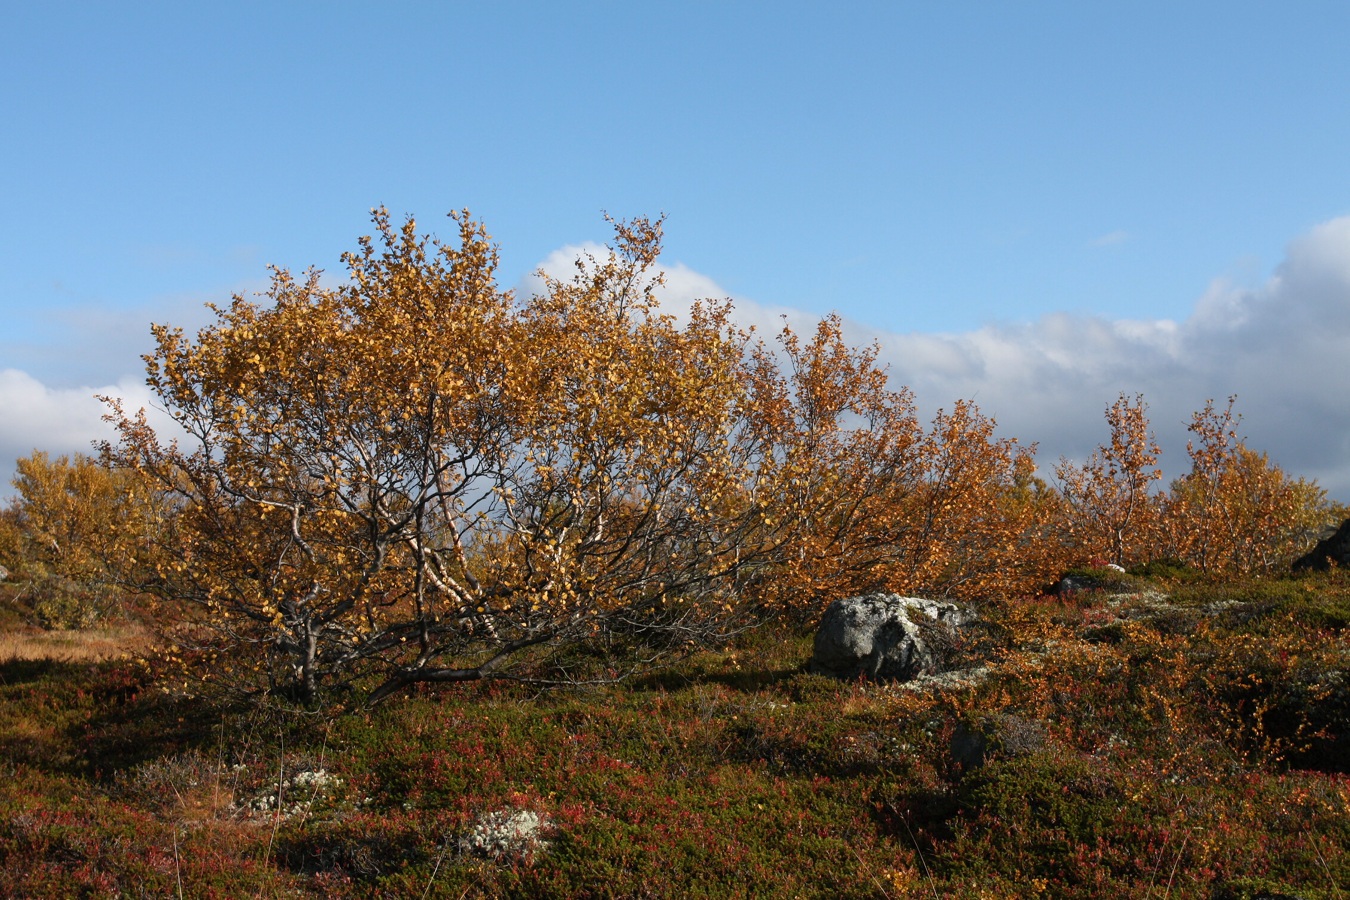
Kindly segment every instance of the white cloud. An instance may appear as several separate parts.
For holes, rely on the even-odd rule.
[[[1120,393],[1144,395],[1169,479],[1186,470],[1187,423],[1209,398],[1222,405],[1230,394],[1238,395],[1237,411],[1243,415],[1241,431],[1252,448],[1266,452],[1291,475],[1315,478],[1337,498],[1350,501],[1350,404],[1345,398],[1350,379],[1350,216],[1327,222],[1290,242],[1285,259],[1265,282],[1252,289],[1215,281],[1186,320],[1113,320],[1097,316],[1054,312],[1032,323],[989,325],[975,331],[952,334],[895,333],[846,322],[846,336],[855,343],[877,342],[896,383],[911,386],[926,416],[958,399],[973,398],[983,411],[998,418],[1001,433],[1039,444],[1038,460],[1046,471],[1062,456],[1083,458],[1107,436],[1103,413]],[[812,327],[812,317],[737,299],[737,318],[769,335],[776,332],[784,312],[799,331]],[[675,268],[670,301],[725,294],[707,279]]]
[[[25,372],[15,369],[2,369],[0,373],[0,408],[5,411],[0,421],[0,472],[11,473],[18,458],[30,455],[36,448],[54,455],[93,454],[93,442],[115,439],[115,430],[101,419],[108,409],[95,395],[122,397],[128,412],[151,407],[148,387],[130,378],[100,387],[51,388]],[[9,495],[8,476],[0,489],[0,495]]]
[[[1058,312],[1029,323],[989,325],[971,332],[948,334],[894,333],[846,321],[846,338],[857,344],[877,342],[897,384],[912,386],[925,416],[962,398],[973,398],[983,411],[998,418],[1001,433],[1040,445],[1038,459],[1046,470],[1062,455],[1080,459],[1107,436],[1102,413],[1120,392],[1145,395],[1169,477],[1185,470],[1186,423],[1209,397],[1219,402],[1236,393],[1249,446],[1267,452],[1291,474],[1314,477],[1340,499],[1350,500],[1350,312],[1350,221],[1349,217],[1326,222],[1291,242],[1285,258],[1270,277],[1254,288],[1215,281],[1184,321],[1115,319]],[[14,460],[38,447],[55,453],[88,452],[91,441],[111,435],[95,392],[125,397],[130,410],[151,404],[140,376],[127,375],[103,387],[51,387],[58,381],[27,368],[0,370],[0,472],[9,473]],[[667,282],[660,295],[667,310],[676,313],[697,298],[721,298],[727,294],[713,280],[682,264],[666,266]],[[786,319],[799,332],[813,329],[814,315],[734,297],[737,319],[770,340]],[[560,248],[540,265],[553,276],[570,278],[579,251],[602,258],[606,250],[597,244]],[[540,282],[531,276],[518,285],[520,291],[538,290]],[[121,369],[135,353],[126,351]]]
[[[566,245],[554,251],[531,272],[522,278],[515,288],[517,296],[524,297],[543,293],[545,289],[544,280],[539,273],[544,272],[550,277],[559,281],[569,281],[578,271],[577,262],[587,257],[602,260],[606,259],[609,252],[607,248],[600,244],[591,242],[575,245]]]
[[[1106,436],[1102,413],[1120,392],[1144,394],[1170,476],[1185,470],[1186,423],[1209,397],[1219,402],[1236,393],[1249,446],[1267,452],[1291,474],[1314,477],[1340,499],[1350,499],[1350,404],[1344,399],[1350,379],[1350,220],[1347,216],[1321,225],[1290,243],[1285,260],[1261,286],[1243,289],[1218,281],[1200,298],[1192,315],[1183,322],[1117,320],[1057,313],[1025,325],[993,326],[958,335],[888,335],[881,342],[895,378],[914,387],[921,401],[930,407],[973,395],[983,410],[998,417],[1003,432],[1040,442],[1043,467],[1062,456],[1081,457]]]

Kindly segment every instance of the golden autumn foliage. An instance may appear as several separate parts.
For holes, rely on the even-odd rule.
[[[18,460],[12,484],[18,493],[0,519],[0,558],[15,576],[28,579],[33,585],[35,612],[42,623],[57,627],[85,626],[106,612],[116,598],[112,587],[136,580],[136,570],[148,563],[150,536],[163,531],[165,510],[156,504],[154,491],[132,471],[108,466],[81,454],[52,458],[47,452],[37,451]]]
[[[683,326],[657,311],[649,267],[659,250],[660,222],[615,223],[616,247],[605,260],[583,259],[571,281],[547,280],[543,294],[519,301],[495,285],[496,252],[481,226],[462,214],[455,247],[419,236],[411,219],[398,230],[378,211],[378,237],[345,257],[351,279],[335,289],[277,271],[265,305],[239,297],[193,339],[160,325],[148,382],[190,439],[190,449],[162,445],[145,422],[114,411],[123,440],[107,454],[181,497],[185,507],[153,588],[202,607],[228,678],[247,680],[256,661],[266,686],[313,699],[321,688],[370,672],[379,678],[374,701],[411,683],[503,676],[520,651],[564,647],[586,640],[642,642],[652,654],[713,635],[741,602],[734,586],[777,552],[768,432],[753,409],[754,374],[747,336],[730,326],[726,304],[697,304]]]
[[[767,592],[773,608],[815,615],[832,599],[867,590],[922,592],[969,599],[1003,591],[1023,592],[1046,574],[1046,561],[1031,547],[1037,526],[1036,504],[1028,502],[1023,490],[1033,471],[1032,449],[1019,447],[1015,440],[994,438],[994,423],[969,402],[958,402],[950,413],[939,411],[927,429],[918,421],[910,391],[887,389],[885,371],[875,364],[875,350],[851,351],[843,343],[838,319],[828,318],[821,324],[813,341],[804,345],[789,331],[780,338],[791,372],[776,425],[783,461],[780,515],[793,520],[794,536]]]
[[[908,391],[891,391],[874,349],[854,350],[843,341],[839,319],[827,318],[807,340],[785,329],[770,346],[732,325],[728,302],[697,302],[682,323],[656,306],[661,221],[614,222],[615,246],[604,259],[582,258],[570,280],[545,277],[542,293],[520,299],[495,285],[496,252],[482,226],[461,213],[454,246],[418,234],[412,220],[396,229],[381,209],[374,219],[378,235],[344,258],[351,277],[336,288],[278,270],[263,304],[239,296],[193,339],[164,325],[153,328],[159,349],[147,358],[150,386],[190,440],[165,447],[144,420],[113,408],[122,441],[105,449],[108,463],[133,469],[181,506],[149,589],[199,607],[210,633],[197,635],[227,679],[314,698],[322,688],[372,673],[374,701],[413,683],[511,676],[515,661],[586,642],[626,643],[650,657],[726,633],[748,613],[812,616],[836,596],[865,589],[922,590],[956,596],[1026,588],[1048,565],[1032,548],[1041,507],[1027,500],[1032,451],[994,436],[994,423],[966,402],[921,428]],[[572,677],[555,655],[554,677]]]
[[[1335,522],[1336,513],[1323,490],[1302,478],[1290,478],[1264,454],[1249,449],[1236,433],[1240,417],[1234,414],[1235,397],[1230,397],[1225,410],[1216,412],[1212,399],[1194,415],[1188,430],[1194,435],[1187,448],[1192,464],[1191,471],[1173,482],[1166,506],[1170,554],[1203,571],[1236,574],[1266,571],[1277,565],[1287,564],[1310,548],[1322,528]]]
[[[1060,483],[1060,522],[1049,531],[1060,534],[1075,565],[1098,560],[1132,566],[1164,558],[1212,575],[1228,576],[1275,571],[1309,549],[1324,528],[1337,524],[1346,515],[1315,482],[1290,477],[1264,454],[1251,450],[1238,436],[1234,396],[1220,413],[1210,401],[1193,415],[1188,429],[1194,436],[1187,446],[1192,469],[1172,482],[1167,492],[1152,492],[1150,486],[1162,476],[1156,465],[1159,449],[1151,432],[1142,395],[1129,400],[1123,394],[1105,413],[1112,435],[1082,466],[1062,460],[1055,470]]]
[[[131,473],[105,467],[95,460],[80,454],[51,458],[47,452],[37,451],[18,460],[12,485],[18,492],[9,518],[21,536],[22,546],[15,561],[34,575],[52,574],[79,580],[109,579],[134,541],[150,527],[146,508],[147,492]]]
[[[1123,394],[1105,411],[1110,433],[1109,443],[1101,444],[1085,462],[1076,466],[1064,458],[1054,467],[1064,505],[1063,533],[1081,562],[1099,560],[1122,566],[1145,562],[1150,559],[1157,540],[1160,513],[1159,498],[1152,493],[1151,485],[1163,476],[1156,464],[1160,450],[1147,420],[1147,405],[1139,394],[1132,401]]]
[[[412,685],[496,677],[575,681],[578,645],[621,651],[631,666],[721,638],[749,622],[778,615],[811,621],[835,598],[877,589],[969,599],[1030,594],[1072,562],[1144,562],[1168,548],[1218,567],[1267,565],[1257,545],[1281,525],[1317,518],[1322,495],[1237,445],[1224,444],[1212,409],[1197,415],[1196,472],[1176,483],[1170,501],[1149,491],[1160,474],[1142,397],[1121,398],[1106,412],[1112,438],[1080,467],[1061,460],[1056,491],[1035,476],[1034,448],[995,434],[995,422],[965,400],[922,424],[909,389],[892,389],[874,348],[849,347],[837,316],[803,336],[786,327],[769,342],[734,325],[729,301],[699,301],[680,319],[658,308],[661,220],[613,221],[614,245],[604,256],[580,258],[571,278],[543,277],[540,293],[520,298],[496,284],[497,252],[480,222],[456,213],[457,241],[445,244],[377,211],[375,232],[344,258],[349,278],[335,286],[277,269],[261,302],[238,296],[195,336],[157,324],[147,383],[187,439],[165,444],[142,416],[111,406],[120,441],[104,447],[103,469],[154,487],[147,509],[163,510],[144,542],[141,587],[194,611],[178,636],[208,677],[253,691],[283,692],[309,702],[332,690],[358,685],[373,703]],[[1236,526],[1221,532],[1204,517],[1217,508]]]

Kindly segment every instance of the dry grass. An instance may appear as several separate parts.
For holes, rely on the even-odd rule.
[[[150,650],[154,640],[148,629],[136,623],[121,623],[114,625],[84,630],[43,631],[34,627],[0,633],[0,661],[13,660],[48,660],[66,662],[94,662],[108,659],[123,658]]]
[[[32,584],[25,582],[0,583],[0,662],[16,660],[45,660],[59,662],[95,662],[132,656],[152,650],[155,637],[133,605],[124,605],[116,614],[89,628],[47,630],[36,626],[32,608]]]

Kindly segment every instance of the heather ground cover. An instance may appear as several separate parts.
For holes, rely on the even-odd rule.
[[[501,681],[423,690],[365,709],[244,708],[166,679],[154,660],[10,652],[0,669],[0,896],[627,897],[1011,897],[1338,898],[1350,889],[1350,579],[1336,575],[1208,583],[1142,576],[1102,590],[983,604],[986,626],[964,655],[987,666],[982,678],[912,687],[841,683],[808,673],[810,629],[768,626],[646,678],[603,687],[549,691]],[[17,587],[5,595],[4,630],[22,636]],[[531,836],[490,835],[521,812],[540,829]]]

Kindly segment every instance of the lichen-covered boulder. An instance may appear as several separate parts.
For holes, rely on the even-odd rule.
[[[885,593],[878,593],[837,600],[827,608],[815,637],[813,654],[809,667],[812,672],[850,680],[861,677],[876,681],[906,681],[939,671],[942,663],[943,649],[953,643],[959,630],[973,623],[976,618],[972,612],[955,604]]]

